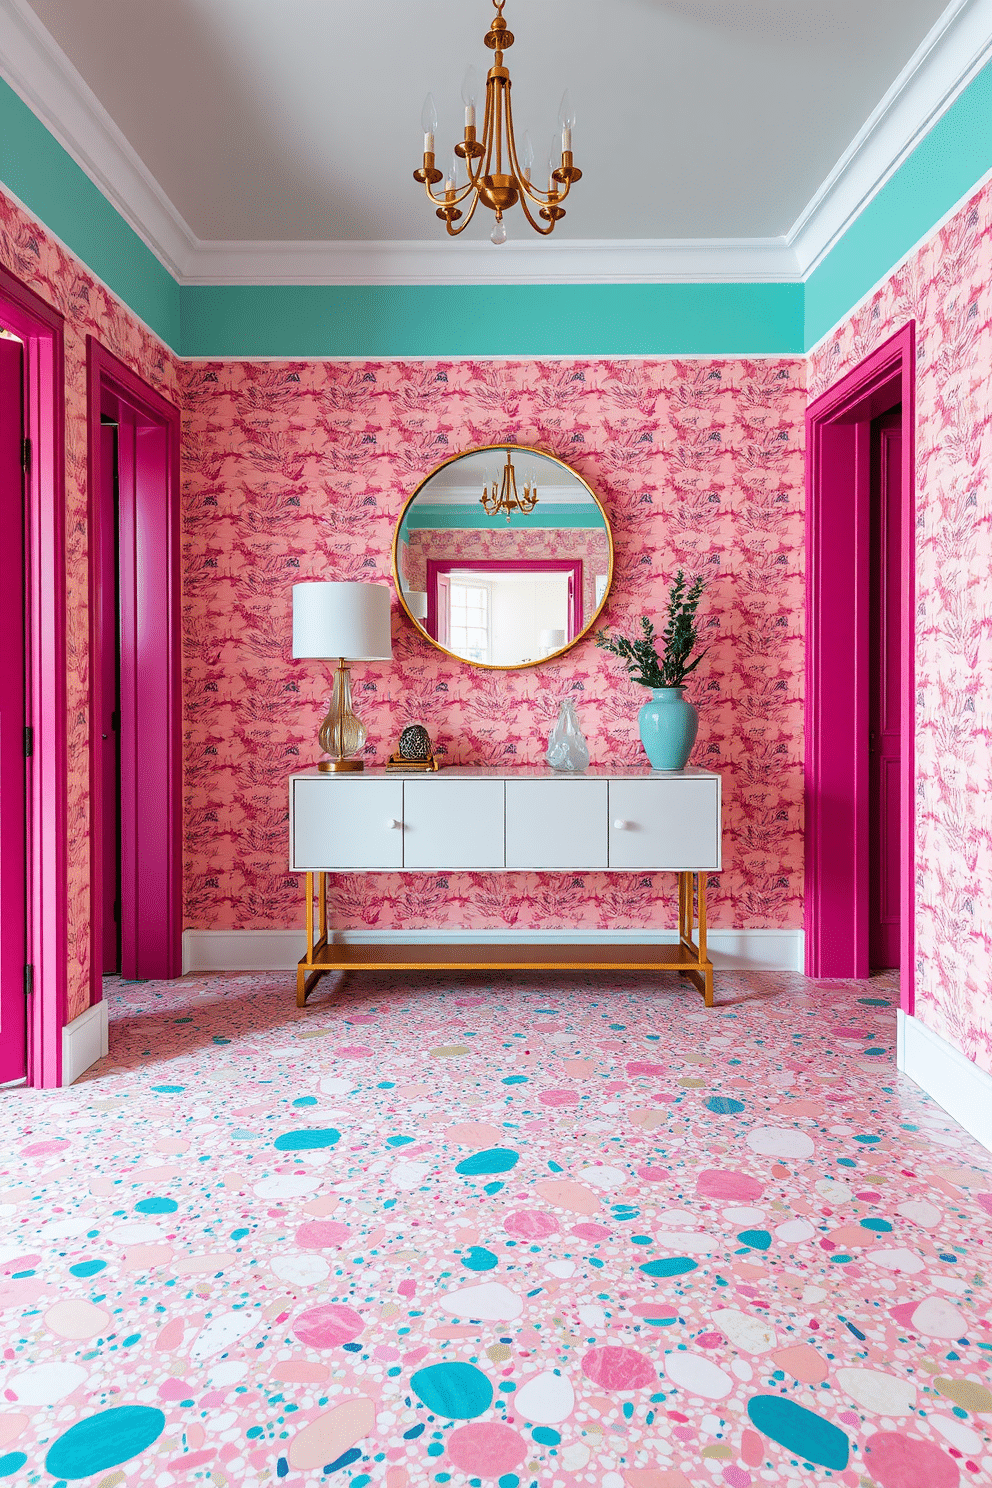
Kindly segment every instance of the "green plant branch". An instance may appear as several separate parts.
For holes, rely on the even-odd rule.
[[[648,616],[641,616],[641,636],[633,640],[623,635],[611,636],[605,628],[597,633],[596,644],[622,661],[632,681],[651,689],[681,686],[707,653],[708,647],[690,660],[699,640],[696,614],[706,580],[699,575],[687,589],[684,571],[680,568],[670,588],[664,629],[660,637],[662,653],[659,657],[656,627]]]

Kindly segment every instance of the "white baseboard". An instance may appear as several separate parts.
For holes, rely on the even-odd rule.
[[[915,1017],[906,1015],[900,1009],[898,1016],[897,1061],[899,1070],[907,1075],[927,1094],[988,1150],[992,1151],[992,1076],[974,1063]]]
[[[305,948],[305,936],[301,930],[185,930],[183,938],[183,972],[237,971],[293,971]],[[365,944],[388,943],[450,944],[543,942],[564,944],[645,943],[673,943],[678,939],[674,931],[618,930],[614,931],[494,930],[407,931],[339,931],[334,938],[341,943]],[[708,944],[714,967],[721,970],[802,971],[804,964],[804,932],[800,929],[718,929],[709,931]]]
[[[70,1085],[99,1059],[108,1054],[108,1003],[104,1000],[93,1005],[66,1025],[62,1031],[62,1086]]]

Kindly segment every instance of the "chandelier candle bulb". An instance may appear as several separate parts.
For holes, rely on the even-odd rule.
[[[468,181],[463,187],[449,174],[441,197],[431,188],[444,177],[434,166],[434,138],[438,120],[430,94],[421,115],[425,136],[425,165],[414,172],[452,237],[465,231],[480,203],[495,214],[491,240],[496,245],[506,242],[507,233],[502,214],[519,203],[528,222],[540,235],[548,235],[566,211],[561,204],[582,173],[571,161],[571,135],[576,119],[566,90],[559,112],[560,135],[556,139],[548,191],[533,185],[533,151],[525,134],[520,152],[516,145],[511,102],[511,79],[503,55],[515,42],[502,13],[507,0],[493,0],[496,14],[484,41],[495,55],[485,80],[485,106],[480,140],[476,136],[476,104],[480,79],[470,67],[462,83],[462,98],[465,108],[464,138],[455,145],[455,154],[466,162]]]
[[[424,132],[424,154],[433,156],[435,152],[435,136],[438,124],[437,113],[432,94],[428,93],[425,99],[421,115],[421,125]]]

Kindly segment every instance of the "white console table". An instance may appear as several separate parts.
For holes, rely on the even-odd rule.
[[[375,770],[331,775],[314,770],[291,776],[289,790],[290,870],[306,875],[306,955],[299,961],[297,999],[301,1008],[320,977],[331,971],[496,970],[677,970],[691,979],[712,1006],[713,970],[706,945],[706,874],[721,868],[721,778],[694,767],[681,772],[653,772],[648,769],[558,774],[544,768],[497,769],[454,767],[428,774]],[[327,875],[336,872],[455,871],[671,871],[678,875],[678,942],[669,944],[414,943],[336,944],[327,923]]]

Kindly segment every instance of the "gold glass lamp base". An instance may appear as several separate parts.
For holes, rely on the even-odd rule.
[[[330,709],[320,729],[318,738],[325,757],[318,761],[317,769],[322,772],[355,772],[364,770],[364,761],[359,755],[365,743],[367,732],[365,727],[352,711],[350,668],[342,657],[335,672]]]

